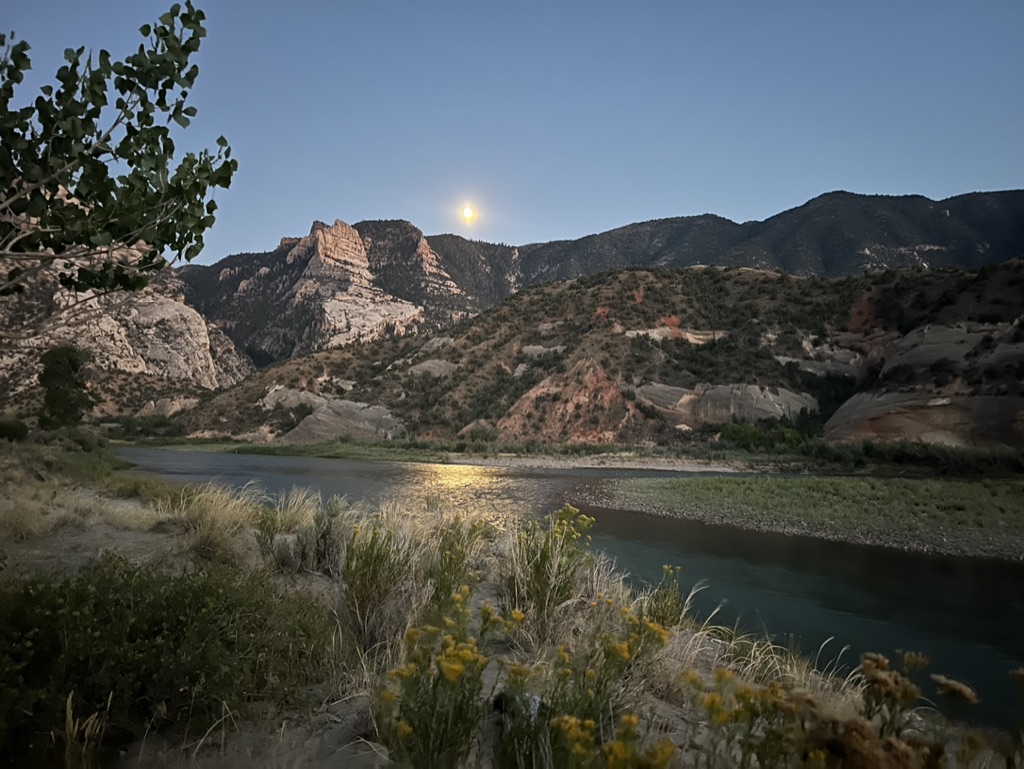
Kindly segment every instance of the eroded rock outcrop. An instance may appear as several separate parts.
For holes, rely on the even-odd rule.
[[[549,376],[523,395],[496,424],[502,439],[513,441],[535,439],[548,442],[613,443],[621,439],[623,432],[643,420],[636,407],[624,397],[620,388],[594,359],[585,358],[578,361],[567,371]]]
[[[942,397],[919,392],[858,393],[841,405],[825,426],[825,439],[838,441],[885,440],[907,440],[958,446],[998,443],[1020,446],[1024,441],[1024,398],[999,396],[962,396]]]
[[[223,388],[240,381],[253,370],[252,362],[218,329],[210,325],[200,313],[183,303],[183,286],[170,272],[158,276],[149,287],[138,293],[122,293],[96,299],[87,310],[64,323],[58,314],[49,331],[7,349],[0,364],[0,386],[14,393],[34,384],[40,369],[39,358],[46,350],[58,345],[74,345],[92,354],[91,368],[102,370],[146,375],[208,390]]]
[[[700,385],[693,389],[673,387],[657,383],[652,383],[640,386],[637,391],[638,396],[665,412],[667,416],[689,427],[707,423],[720,424],[736,420],[753,423],[760,420],[786,418],[795,420],[805,408],[809,413],[818,411],[818,401],[809,394],[791,391],[784,388],[744,384]]]
[[[223,327],[228,335],[262,365],[297,355],[395,335],[444,327],[470,313],[475,306],[448,275],[420,231],[406,222],[365,222],[353,227],[339,220],[331,225],[315,221],[307,237],[283,239],[276,251],[266,254],[244,254],[227,258],[213,267],[189,266],[180,273],[189,288],[188,300]]]
[[[325,402],[308,415],[294,428],[279,439],[284,442],[297,443],[310,443],[334,440],[341,438],[370,441],[400,438],[406,435],[406,427],[384,407],[340,399],[334,399]]]

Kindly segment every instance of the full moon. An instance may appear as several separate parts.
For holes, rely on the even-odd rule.
[[[463,218],[468,222],[475,218],[475,212],[470,206],[465,206],[462,212]]]

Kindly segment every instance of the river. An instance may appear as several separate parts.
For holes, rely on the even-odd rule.
[[[1006,674],[1024,663],[1024,564],[907,553],[889,549],[756,532],[588,505],[620,478],[687,474],[655,471],[475,467],[470,465],[403,463],[215,453],[199,451],[128,447],[118,452],[138,470],[186,483],[213,481],[236,487],[255,481],[272,493],[300,485],[370,504],[393,496],[411,500],[431,498],[447,506],[504,513],[545,513],[569,502],[595,518],[593,543],[613,556],[620,567],[638,581],[658,580],[663,564],[679,565],[684,587],[703,581],[706,585],[694,603],[699,618],[719,609],[714,621],[796,644],[812,656],[828,640],[821,662],[842,653],[839,661],[853,667],[863,651],[879,651],[894,658],[897,650],[923,651],[932,661],[930,670],[969,682],[978,690],[983,701],[968,713],[972,721],[1008,728],[1024,720],[1020,694]],[[921,682],[926,694],[935,690],[930,683]]]

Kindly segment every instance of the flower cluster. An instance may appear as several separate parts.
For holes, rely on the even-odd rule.
[[[410,629],[405,636],[405,661],[388,672],[386,685],[378,696],[377,705],[382,727],[382,737],[394,757],[414,765],[457,766],[467,755],[475,729],[487,712],[482,697],[482,673],[489,660],[480,650],[476,639],[467,633],[470,593],[467,586],[453,595],[453,616],[445,616],[442,627],[430,625]]]

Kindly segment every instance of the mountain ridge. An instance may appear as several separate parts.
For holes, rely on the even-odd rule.
[[[178,273],[188,288],[185,299],[219,326],[260,365],[349,342],[414,331],[433,331],[491,306],[530,285],[574,279],[616,269],[676,268],[707,264],[783,271],[794,275],[836,277],[899,267],[975,269],[1024,255],[1024,189],[959,195],[936,202],[922,196],[877,196],[834,191],[762,221],[739,224],[714,214],[655,219],[626,225],[578,239],[512,246],[464,238],[450,233],[428,236],[406,220],[367,220],[352,225],[315,223],[306,238],[284,238],[273,252],[229,256],[209,266],[187,266]],[[316,258],[339,269],[324,271],[315,287],[304,272]],[[265,326],[268,314],[278,322],[272,329]]]

